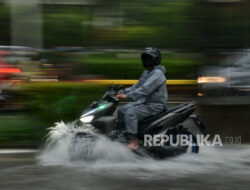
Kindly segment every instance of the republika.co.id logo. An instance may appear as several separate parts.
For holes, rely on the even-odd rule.
[[[217,134],[212,137],[211,135],[195,135],[197,136],[184,134],[174,135],[160,135],[162,134],[157,135],[153,135],[145,134],[144,137],[144,146],[163,146],[167,144],[168,144],[171,146],[223,146],[223,144],[220,135]]]

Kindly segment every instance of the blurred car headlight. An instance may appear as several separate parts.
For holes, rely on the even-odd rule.
[[[215,76],[207,76],[205,77],[198,77],[198,78],[197,82],[201,84],[202,83],[222,83],[226,82],[226,78],[225,77]]]
[[[94,116],[92,115],[88,115],[90,116],[81,117],[80,120],[81,122],[86,123],[90,123],[94,118]]]

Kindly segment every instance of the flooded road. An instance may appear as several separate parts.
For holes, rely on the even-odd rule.
[[[78,128],[73,129],[73,125],[60,122],[50,129],[46,143],[41,150],[18,150],[12,151],[0,150],[0,190],[45,190],[49,189],[68,190],[88,190],[139,189],[150,189],[154,190],[163,189],[200,189],[227,189],[248,190],[250,187],[250,144],[226,144],[222,147],[200,147],[200,154],[195,154],[187,153],[178,157],[161,160],[157,160],[150,158],[144,158],[137,155],[128,150],[127,147],[120,143],[112,141],[104,136],[100,136],[93,143],[85,140],[76,147],[77,159],[73,159],[72,138],[74,133],[68,131],[78,130]],[[84,128],[85,132],[90,128]]]
[[[137,157],[126,151],[126,147],[109,147],[110,152],[103,152],[100,159],[93,161],[80,160],[76,161],[70,161],[62,150],[59,150],[51,152],[47,151],[42,153],[22,153],[14,154],[8,153],[0,154],[0,190],[25,190],[30,189],[34,190],[57,189],[63,190],[76,189],[94,189],[92,190],[101,189],[245,189],[249,189],[250,185],[250,145],[228,145],[220,148],[202,147],[200,154],[188,154],[162,161],[157,161],[149,158],[145,159]],[[116,156],[110,155],[116,152]]]

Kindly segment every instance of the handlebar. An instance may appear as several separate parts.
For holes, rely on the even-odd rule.
[[[114,86],[112,83],[109,87],[109,91],[105,93],[105,96],[104,94],[103,99],[106,99],[113,102],[117,103],[121,100],[115,98],[116,94],[117,96],[118,91],[122,89],[123,87],[122,85],[118,85]]]
[[[117,92],[110,90],[111,91],[106,92],[103,97],[103,99],[105,99],[112,102],[119,102],[119,100],[114,97],[117,95]]]
[[[119,102],[120,100],[114,97],[118,94],[117,92],[119,91],[111,91],[109,94],[109,99],[110,97],[111,101],[115,102]]]

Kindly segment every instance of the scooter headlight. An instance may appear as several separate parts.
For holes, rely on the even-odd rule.
[[[88,115],[90,116],[81,117],[80,120],[81,121],[84,123],[90,123],[94,118],[94,116],[92,115]]]

